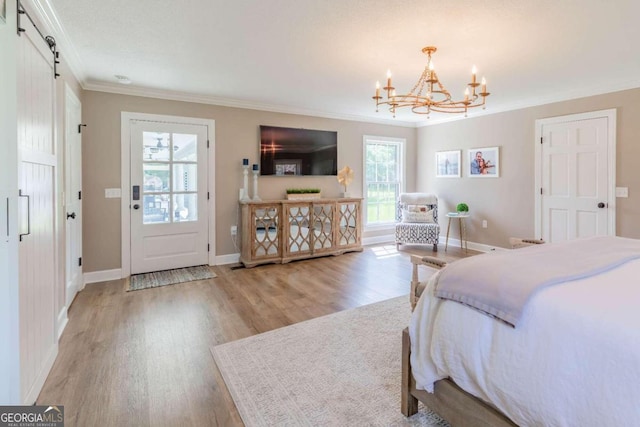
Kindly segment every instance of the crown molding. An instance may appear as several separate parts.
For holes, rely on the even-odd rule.
[[[354,121],[413,128],[417,127],[416,123],[389,119],[377,119],[366,116],[330,112],[271,104],[253,102],[207,95],[200,95],[191,93],[147,88],[136,86],[128,86],[99,82],[91,82],[83,85],[83,89],[87,90],[134,96],[205,104],[236,108],[247,109],[279,113],[301,115],[349,121]]]
[[[58,50],[74,76],[83,87],[86,77],[82,60],[69,36],[58,18],[56,13],[49,0],[28,0],[29,3],[34,6],[34,12],[39,21],[46,27],[46,32],[51,33],[54,37],[58,46]]]

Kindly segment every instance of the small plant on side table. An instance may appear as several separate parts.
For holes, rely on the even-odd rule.
[[[467,204],[465,203],[459,203],[456,208],[456,211],[460,214],[468,214],[469,208]]]

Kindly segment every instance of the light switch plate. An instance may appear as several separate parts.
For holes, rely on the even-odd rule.
[[[628,198],[628,187],[616,187],[615,191],[616,195],[616,197],[623,198]]]
[[[106,188],[105,191],[105,198],[120,198],[121,196],[121,189],[119,188]]]

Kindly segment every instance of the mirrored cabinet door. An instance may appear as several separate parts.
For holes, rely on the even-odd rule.
[[[298,204],[288,204],[284,206],[284,212],[286,224],[284,231],[285,240],[286,244],[285,249],[285,255],[296,255],[307,254],[311,252],[311,235],[309,232],[311,221],[311,203],[300,203]]]
[[[360,227],[360,202],[340,202],[338,205],[339,226],[338,231],[338,246],[355,246],[361,244]]]
[[[314,253],[317,253],[331,250],[334,245],[335,235],[333,226],[335,211],[335,203],[313,203],[313,247]]]

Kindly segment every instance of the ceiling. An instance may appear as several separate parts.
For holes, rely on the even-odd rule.
[[[391,70],[398,93],[410,91],[427,63],[420,49],[430,44],[438,47],[433,60],[440,79],[455,98],[461,98],[473,64],[488,81],[487,111],[472,110],[469,117],[640,86],[640,55],[635,44],[640,38],[640,3],[636,0],[487,0],[483,1],[409,0],[187,0],[183,2],[163,0],[32,0],[47,5],[57,29],[61,52],[85,89],[136,94],[266,110],[392,123],[408,126],[436,123],[453,118],[448,114],[433,114],[430,120],[410,112],[399,112],[395,121],[386,109],[376,113],[373,100],[375,81],[384,81],[387,68]],[[127,86],[117,83],[115,75],[125,75],[133,82]]]

